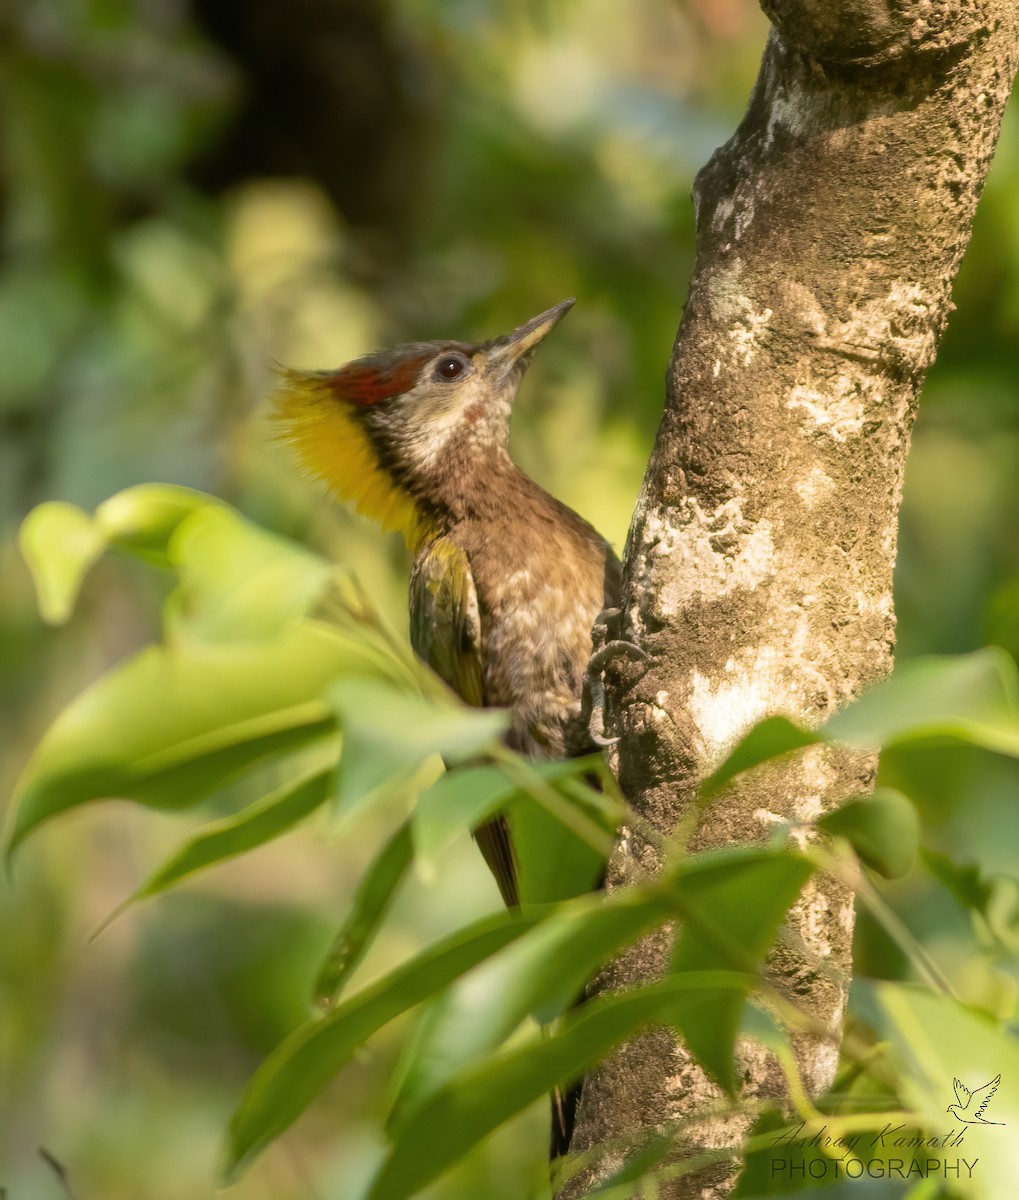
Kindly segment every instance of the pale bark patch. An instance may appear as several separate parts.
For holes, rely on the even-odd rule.
[[[795,483],[794,487],[797,494],[808,508],[812,509],[821,501],[827,498],[833,491],[835,486],[834,482],[826,472],[819,465],[812,466],[806,476]]]
[[[860,433],[866,420],[866,409],[855,382],[843,376],[839,376],[828,384],[825,390],[806,384],[798,384],[790,392],[786,407],[791,410],[802,410],[818,429],[840,442]]]
[[[663,519],[653,513],[646,533],[653,546],[652,561],[657,572],[661,560],[670,560],[661,568],[663,579],[659,600],[660,613],[665,617],[674,616],[698,597],[726,595],[741,587],[752,591],[774,573],[776,552],[770,523],[766,519],[755,523],[746,520],[740,498],[735,496],[706,512],[694,497],[685,498],[680,512]],[[733,551],[733,542],[740,544],[738,550]]]

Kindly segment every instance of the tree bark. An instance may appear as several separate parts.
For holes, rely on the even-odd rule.
[[[904,463],[920,386],[951,310],[950,288],[965,247],[1016,67],[1019,5],[1011,0],[762,0],[773,26],[747,115],[695,180],[698,258],[667,378],[666,408],[627,542],[621,628],[611,631],[648,651],[646,665],[615,659],[606,677],[610,723],[620,735],[617,769],[622,788],[637,812],[667,835],[691,809],[699,781],[746,727],[771,712],[814,724],[890,670],[894,640],[892,577]],[[626,1045],[586,1079],[572,1150],[595,1151],[593,1167],[560,1190],[570,1200],[618,1167],[638,1135],[699,1113],[720,1095],[668,1030],[655,1030]],[[831,1034],[796,1041],[800,1069],[811,1094],[822,1093],[833,1080],[851,962],[853,896],[837,882],[823,877],[808,887],[789,917],[791,929],[769,964],[774,979]],[[874,759],[817,748],[739,780],[702,815],[690,845],[696,848],[765,840],[776,819],[808,820],[873,784]],[[598,989],[631,987],[661,972],[663,939],[649,939],[604,970]],[[736,1153],[728,1162],[664,1184],[663,1199],[725,1197],[739,1175]],[[633,830],[624,829],[610,869],[609,887],[623,886],[658,868],[657,852]],[[742,1115],[703,1115],[685,1135],[685,1151],[737,1146],[749,1123]],[[785,1087],[773,1060],[745,1046],[740,1054],[745,1097],[782,1097]]]

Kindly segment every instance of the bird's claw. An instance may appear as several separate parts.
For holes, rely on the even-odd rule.
[[[594,653],[589,661],[587,669],[589,675],[595,672],[601,674],[606,666],[613,658],[626,656],[630,661],[645,661],[649,656],[647,652],[635,643],[621,639],[616,639],[608,642],[602,646]]]
[[[596,745],[602,748],[610,748],[616,745],[621,740],[619,736],[612,737],[606,736],[604,732],[604,711],[605,707],[604,686],[603,679],[599,676],[595,679],[588,677],[585,693],[587,711],[587,728],[590,739]]]
[[[648,652],[633,642],[622,639],[614,639],[605,643],[592,655],[587,668],[584,693],[584,707],[586,711],[588,734],[596,746],[607,748],[617,745],[621,738],[607,736],[604,731],[605,705],[604,672],[609,662],[618,657],[624,657],[633,662],[646,661],[649,657]],[[604,610],[598,625],[607,631],[609,619],[619,615],[620,609]]]

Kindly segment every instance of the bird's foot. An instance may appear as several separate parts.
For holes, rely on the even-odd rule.
[[[604,676],[607,665],[615,658],[624,657],[633,662],[647,661],[649,654],[635,643],[622,639],[614,639],[603,644],[592,656],[588,664],[584,687],[583,710],[589,735],[594,744],[606,749],[619,743],[620,737],[605,735],[605,691]],[[618,610],[605,610],[605,615],[618,615]]]

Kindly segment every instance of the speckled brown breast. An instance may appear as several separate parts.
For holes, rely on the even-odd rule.
[[[448,535],[466,551],[478,597],[485,704],[509,707],[514,715],[508,743],[531,757],[546,758],[583,753],[593,747],[581,717],[583,680],[592,649],[592,628],[600,611],[619,602],[619,563],[609,546],[590,525],[521,474],[504,491],[505,508],[459,523]]]

